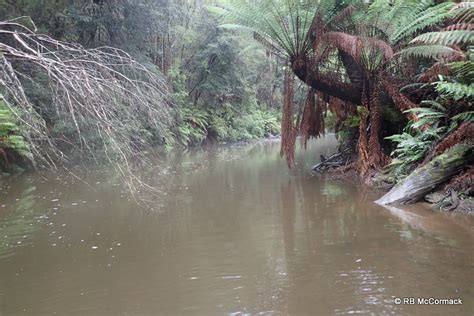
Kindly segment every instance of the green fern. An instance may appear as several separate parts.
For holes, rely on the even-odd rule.
[[[436,59],[450,56],[456,53],[457,51],[450,47],[442,45],[436,44],[431,45],[420,45],[412,47],[409,47],[400,51],[397,55],[410,56],[428,58],[434,58]]]
[[[423,14],[424,11],[433,5],[433,1],[429,0],[412,1],[408,0],[395,2],[388,0],[375,0],[369,7],[366,15],[361,16],[361,22],[369,22],[384,33],[385,33],[387,38],[393,37],[397,33],[403,28],[404,28],[418,17]]]
[[[474,62],[471,60],[467,61],[465,61],[455,62],[449,63],[448,66],[453,71],[453,75],[461,77],[466,82],[474,82]]]
[[[177,117],[178,125],[174,132],[176,138],[182,145],[187,146],[192,145],[199,144],[206,139],[207,135],[208,116],[206,112],[195,107],[191,108],[186,107],[178,108],[178,119]]]
[[[431,32],[420,35],[413,39],[411,42],[412,43],[434,44],[448,46],[462,44],[460,43],[470,44],[474,43],[474,32],[467,30],[452,30],[454,31],[449,31]]]
[[[474,2],[470,1],[472,2],[462,2],[456,5],[455,11],[456,13],[454,20],[457,23],[473,23],[474,21],[474,9],[473,11],[474,6]]]
[[[464,84],[456,82],[447,82],[441,81],[436,83],[436,89],[439,93],[449,97],[457,101],[464,98],[468,98],[473,99],[474,97],[474,83],[468,84]]]
[[[458,114],[452,117],[448,117],[448,112],[447,105],[449,105],[449,100],[442,96],[436,100],[426,100],[421,102],[422,107],[414,108],[407,111],[416,114],[418,120],[410,122],[402,134],[393,135],[385,138],[397,143],[397,147],[391,154],[393,158],[392,162],[389,166],[390,171],[394,177],[400,179],[407,175],[413,168],[415,164],[421,160],[432,147],[435,142],[448,133],[451,132],[464,122],[474,122],[474,111],[466,111]]]
[[[24,157],[31,160],[33,159],[33,157],[28,144],[25,140],[23,136],[20,135],[20,128],[10,110],[4,102],[0,98],[0,149],[13,151],[20,156]]]
[[[445,108],[440,104],[434,101],[425,101],[421,104],[437,104],[437,109],[430,107],[421,107],[415,108],[405,111],[407,113],[415,113],[418,119],[418,120],[411,123],[411,128],[415,129],[419,129],[424,126],[434,126],[436,129],[438,126],[440,121],[446,118]]]
[[[441,128],[431,127],[423,131],[416,129],[414,130],[409,127],[401,134],[394,135],[385,138],[397,143],[397,147],[391,154],[394,158],[388,168],[395,178],[400,179],[406,176],[411,171],[415,164],[423,158],[429,150],[434,142],[439,139],[445,130]]]
[[[311,44],[307,35],[313,21],[314,14],[318,9],[318,13],[326,17],[334,16],[334,3],[331,1],[324,1],[320,3],[313,1],[288,0],[284,1],[265,0],[259,1],[237,0],[218,0],[219,6],[210,7],[209,10],[222,18],[228,23],[222,24],[220,28],[234,29],[240,30],[254,36],[255,39],[281,56],[295,56],[301,52],[305,52],[311,49]]]
[[[461,52],[449,46],[458,45],[471,45],[474,41],[474,33],[470,30],[446,30],[444,31],[430,32],[419,35],[410,41],[411,44],[415,44],[418,46],[412,46],[402,50],[398,54],[406,56],[425,57],[438,59],[453,56],[457,54],[461,54]],[[474,17],[474,5],[469,2],[465,2],[456,5],[452,3],[444,3],[430,9],[438,12],[440,15],[435,18],[431,19],[432,13],[426,13],[426,20],[431,22],[427,25],[427,22],[420,22],[423,27],[416,27],[416,29],[422,29],[426,26],[433,26],[449,18],[458,23],[462,20],[466,24],[466,17]],[[438,7],[442,9],[433,10]],[[426,12],[430,11],[429,8]]]
[[[435,6],[429,7],[432,3],[432,1],[422,1],[418,4],[414,1],[400,1],[399,7],[405,8],[402,16],[399,11],[400,9],[395,6],[393,10],[389,14],[393,15],[394,19],[399,18],[398,23],[392,20],[395,25],[396,29],[390,37],[390,42],[393,44],[397,43],[408,37],[412,36],[418,32],[428,27],[436,25],[453,15],[452,10],[456,4],[449,2],[439,4]]]
[[[474,122],[474,111],[467,111],[456,115],[451,118],[452,121],[456,121],[458,124],[462,122]]]

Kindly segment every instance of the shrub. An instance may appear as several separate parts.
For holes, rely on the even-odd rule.
[[[15,118],[9,109],[1,99],[0,102],[0,153],[2,157],[0,157],[0,166],[4,165],[2,169],[4,169],[8,163],[8,156],[12,155],[21,157],[30,160],[32,159],[32,155],[28,144],[20,133],[19,125]]]

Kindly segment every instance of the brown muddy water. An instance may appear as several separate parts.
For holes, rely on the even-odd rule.
[[[158,207],[152,211],[141,208],[123,192],[113,172],[84,172],[80,181],[66,173],[41,177],[33,173],[2,180],[0,195],[0,315],[338,315],[351,314],[374,315],[474,315],[474,222],[472,218],[432,213],[420,205],[403,210],[383,208],[372,203],[380,194],[358,185],[337,181],[307,172],[320,154],[330,154],[336,145],[333,136],[310,143],[307,151],[298,155],[298,166],[290,171],[279,156],[279,143],[265,143],[241,146],[224,146],[175,154],[156,164],[164,167],[155,178],[155,170],[143,170],[162,190],[161,198],[154,202]],[[462,298],[463,306],[394,305],[395,297]]]

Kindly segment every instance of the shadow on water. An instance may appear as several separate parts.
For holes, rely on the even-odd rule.
[[[320,154],[329,155],[335,148],[335,138],[329,137],[311,143],[308,151],[298,153],[297,167],[290,171],[279,156],[279,143],[261,143],[239,146],[222,146],[171,153],[155,170],[143,170],[142,176],[154,181],[163,191],[156,201],[160,211],[150,212],[139,207],[123,193],[112,172],[88,173],[84,177],[89,186],[66,175],[57,176],[61,181],[31,176],[14,180],[3,187],[4,205],[0,212],[1,237],[6,238],[0,244],[0,314],[135,315],[259,315],[393,314],[424,315],[468,315],[474,308],[473,278],[474,266],[472,219],[430,213],[422,205],[403,210],[389,210],[372,203],[380,195],[364,187],[330,179],[323,175],[313,175],[307,171]],[[463,306],[403,306],[394,304],[393,299],[400,296],[459,297],[464,299]]]

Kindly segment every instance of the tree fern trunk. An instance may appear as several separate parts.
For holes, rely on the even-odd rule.
[[[371,166],[377,169],[385,166],[389,159],[385,155],[382,150],[380,142],[381,119],[381,115],[378,83],[373,79],[369,84],[370,89],[369,90],[370,99],[369,100],[369,111],[371,130],[370,128],[369,148],[370,162]]]

